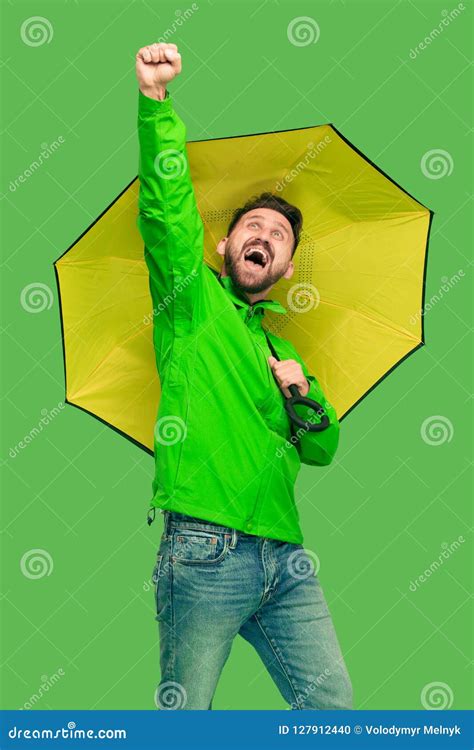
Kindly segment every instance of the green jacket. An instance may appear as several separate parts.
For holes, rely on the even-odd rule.
[[[317,466],[330,464],[338,445],[339,425],[334,408],[327,402],[318,384],[290,342],[270,333],[269,337],[280,359],[298,360],[311,386],[307,396],[323,404],[332,424],[322,433],[303,432],[298,441],[284,408],[285,399],[272,374],[268,359],[270,353],[262,324],[266,309],[281,314],[287,311],[277,300],[262,300],[251,304],[235,288],[229,276],[222,277],[203,261],[203,224],[196,205],[187,157],[185,125],[174,110],[169,91],[162,102],[147,97],[139,90],[138,132],[140,149],[139,164],[139,212],[137,223],[144,242],[153,307],[153,340],[162,393],[155,428],[155,470],[150,507],[172,510],[254,534],[294,543],[303,543],[293,489],[301,462]]]

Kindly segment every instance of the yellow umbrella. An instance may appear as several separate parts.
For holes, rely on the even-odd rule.
[[[271,190],[300,208],[304,218],[303,232],[294,260],[296,270],[291,280],[280,280],[269,295],[287,307],[287,315],[267,313],[266,322],[270,331],[292,342],[342,419],[383,377],[423,343],[423,300],[427,246],[433,212],[419,203],[351,145],[333,125],[327,125],[263,134],[190,142],[186,146],[198,206],[205,226],[204,257],[209,267],[221,268],[215,245],[225,236],[232,211],[252,195]],[[160,393],[152,340],[152,307],[142,241],[137,228],[138,179],[134,180],[54,264],[59,288],[66,375],[66,401],[89,412],[153,454],[153,433]]]

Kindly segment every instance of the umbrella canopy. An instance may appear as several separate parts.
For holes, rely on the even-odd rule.
[[[327,125],[263,134],[190,142],[186,145],[197,203],[205,228],[204,261],[213,268],[221,268],[215,245],[225,236],[233,210],[255,194],[271,190],[300,208],[304,218],[303,232],[294,259],[295,272],[291,280],[280,279],[269,295],[286,306],[287,315],[267,313],[265,320],[270,331],[292,342],[342,419],[386,374],[423,343],[423,316],[424,279],[429,231],[433,213],[414,199],[349,143],[333,125]],[[134,180],[54,264],[59,288],[66,375],[66,401],[91,413],[152,453],[154,428],[160,395],[152,338],[153,317],[143,245],[137,226],[138,179]]]

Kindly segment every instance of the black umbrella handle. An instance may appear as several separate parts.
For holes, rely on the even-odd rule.
[[[286,399],[285,404],[285,408],[292,422],[297,426],[310,432],[320,432],[326,429],[330,426],[330,421],[322,405],[314,400],[301,395],[297,386],[293,384],[289,386],[291,396]],[[295,404],[301,404],[311,409],[320,417],[320,421],[316,423],[304,419],[297,414],[294,408]]]
[[[314,400],[301,395],[297,386],[293,384],[289,386],[291,396],[286,399],[284,406],[292,423],[306,431],[313,432],[320,432],[326,429],[330,426],[330,421],[322,405]],[[293,407],[297,404],[301,404],[313,410],[320,418],[319,423],[314,423],[299,416]],[[265,335],[269,348],[275,359],[280,360],[280,359],[266,331],[264,330]]]

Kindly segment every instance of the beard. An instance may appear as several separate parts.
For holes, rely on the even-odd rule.
[[[254,270],[245,266],[243,247],[238,248],[228,239],[225,252],[224,260],[227,272],[231,279],[234,285],[239,291],[253,294],[261,292],[267,289],[277,282],[283,275],[287,269],[288,264],[284,267],[275,265],[273,252],[269,248],[267,243],[258,242],[266,251],[269,257],[267,264],[264,268]],[[252,243],[248,242],[245,244],[249,245]]]

